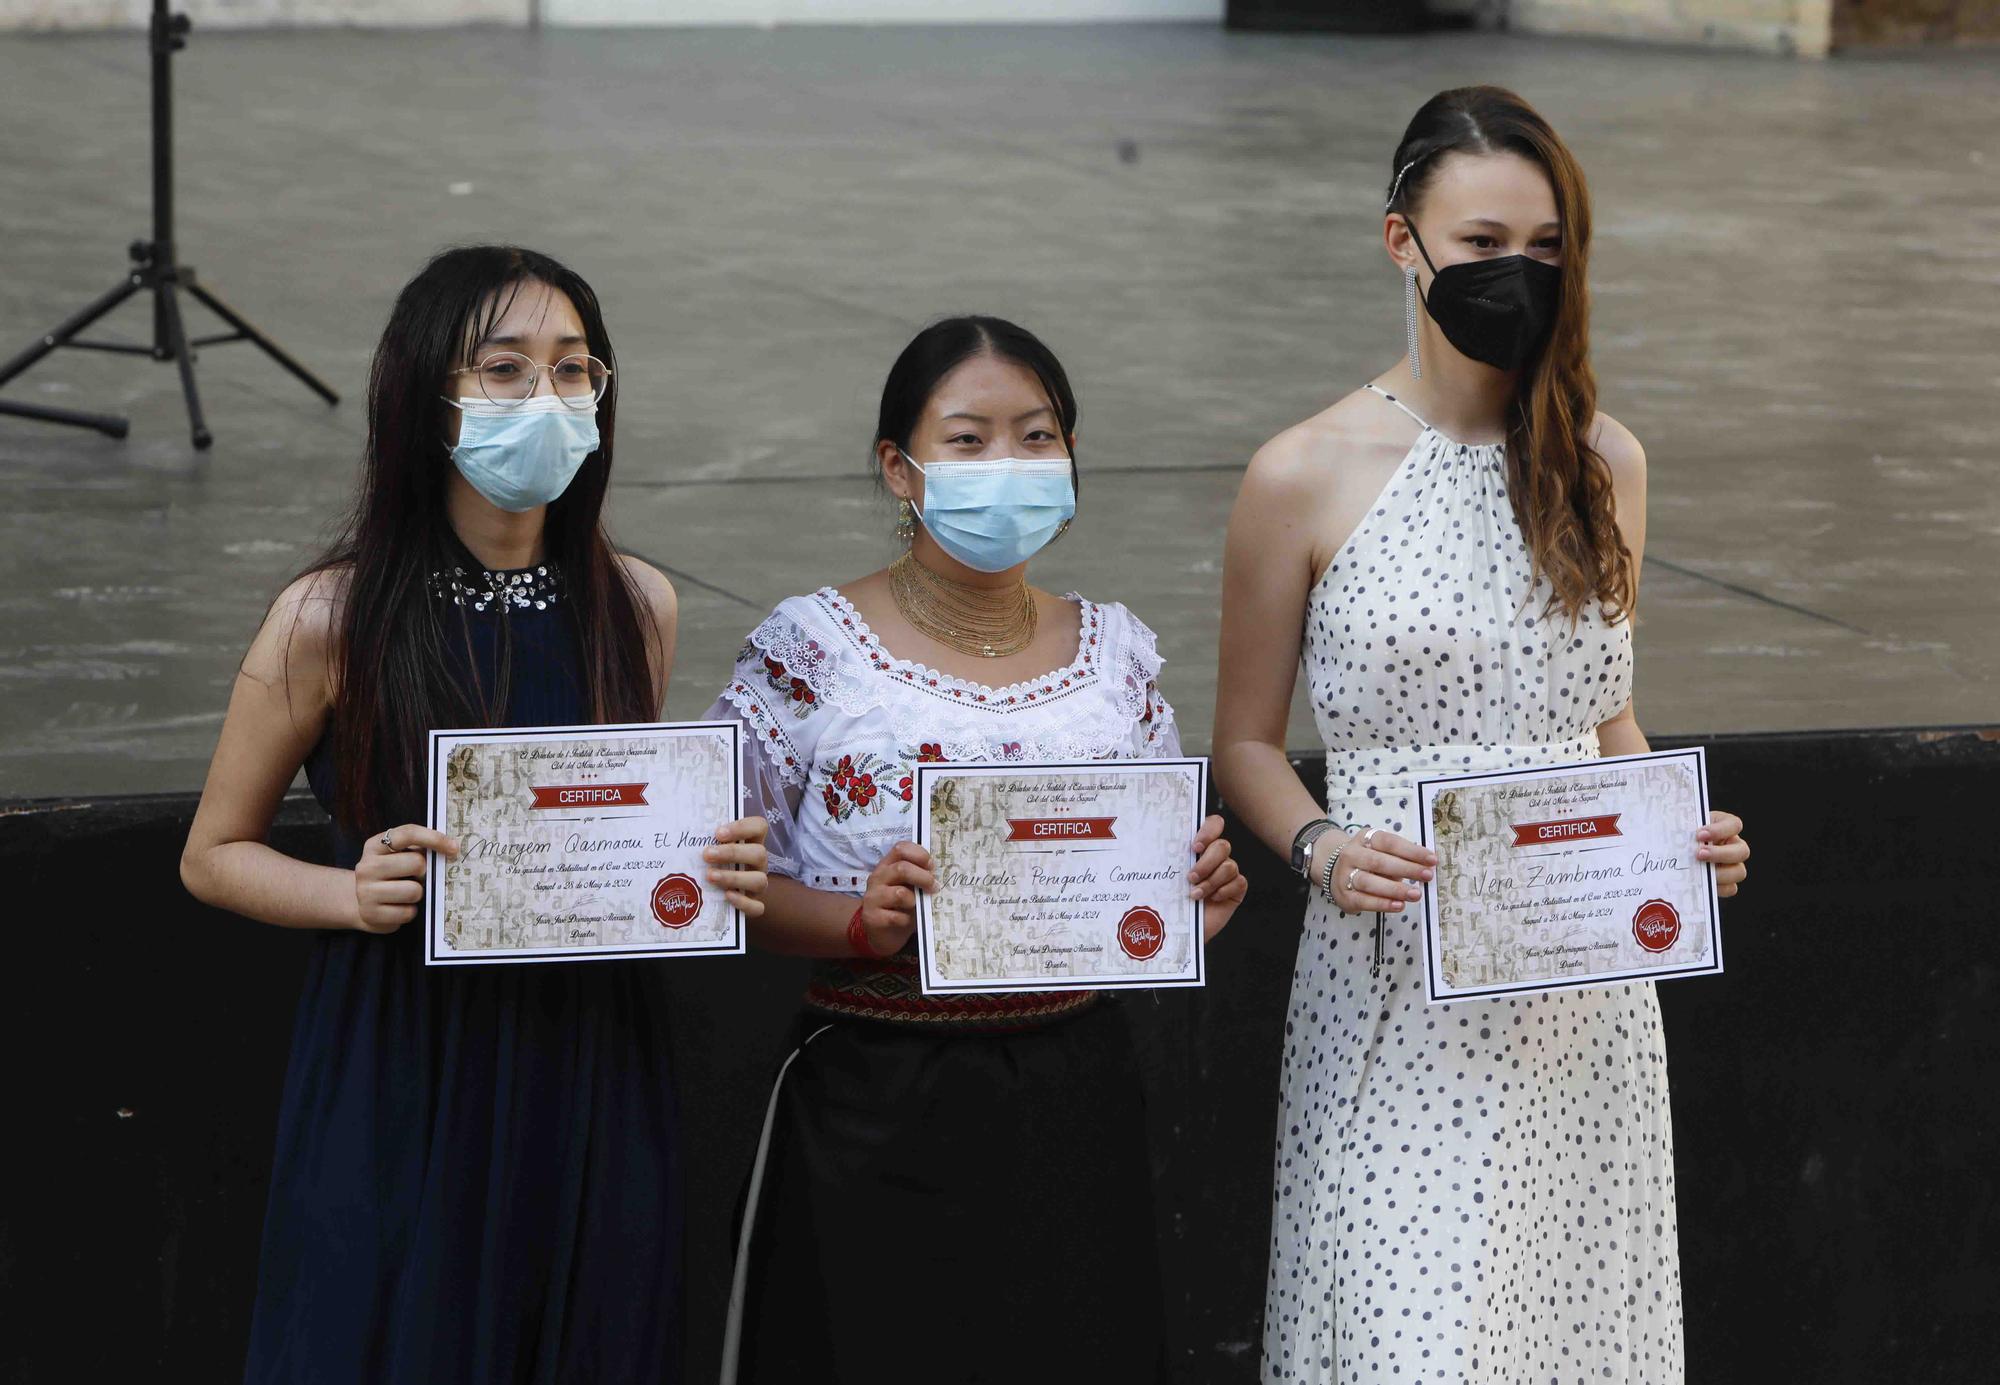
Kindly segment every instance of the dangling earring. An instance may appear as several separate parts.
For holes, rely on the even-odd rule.
[[[895,531],[898,539],[906,543],[913,542],[916,522],[914,507],[906,497],[899,502],[897,523]]]
[[[1416,269],[1413,265],[1405,267],[1406,285],[1406,319],[1407,351],[1412,379],[1421,379],[1419,320],[1419,300]]]

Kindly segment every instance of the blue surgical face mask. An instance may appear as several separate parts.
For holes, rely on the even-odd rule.
[[[483,497],[502,510],[519,513],[550,503],[562,495],[585,459],[600,445],[595,406],[575,409],[553,395],[532,397],[517,405],[503,408],[483,399],[446,400],[462,411],[459,439],[449,452],[460,473]]]
[[[917,463],[904,452],[905,459],[926,479],[920,520],[946,554],[966,566],[987,573],[1001,572],[1027,561],[1054,538],[1076,511],[1071,459],[1004,459]]]

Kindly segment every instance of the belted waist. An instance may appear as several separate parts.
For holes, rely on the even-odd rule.
[[[1529,768],[1598,758],[1601,749],[1594,729],[1585,735],[1557,742],[1512,744],[1447,744],[1400,746],[1374,746],[1327,752],[1326,785],[1330,810],[1336,802],[1379,798],[1383,790],[1413,786],[1417,779],[1513,768]]]

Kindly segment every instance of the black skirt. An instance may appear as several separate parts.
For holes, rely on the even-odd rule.
[[[773,1097],[768,1145],[745,1201],[754,1220],[737,1270],[741,1304],[738,1385],[858,1382],[880,1385],[1080,1380],[1141,1383],[1166,1379],[1163,1304],[1142,1091],[1128,1025],[1115,1003],[1105,999],[1073,1018],[1023,1032],[990,1034],[924,1032],[873,1022],[806,1017]]]

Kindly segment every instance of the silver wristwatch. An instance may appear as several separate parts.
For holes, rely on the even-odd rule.
[[[1319,838],[1335,826],[1329,819],[1319,819],[1304,825],[1295,836],[1291,845],[1290,862],[1293,869],[1310,882],[1313,877],[1313,861],[1315,844]]]

